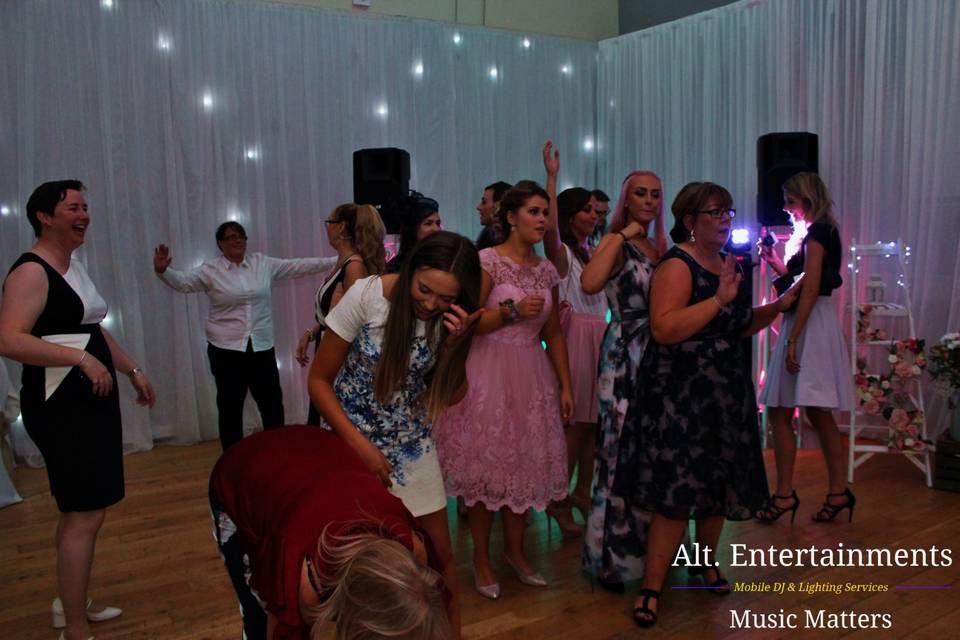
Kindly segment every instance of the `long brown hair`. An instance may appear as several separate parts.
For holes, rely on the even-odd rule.
[[[372,205],[359,205],[352,203],[345,203],[336,207],[331,214],[332,219],[344,223],[343,234],[353,245],[361,257],[368,274],[380,274],[385,271],[384,226],[379,214]]]
[[[376,367],[374,385],[375,398],[384,405],[403,384],[408,372],[411,346],[415,336],[417,318],[411,291],[411,283],[414,273],[420,269],[436,269],[453,274],[460,285],[460,291],[455,303],[471,314],[478,306],[481,283],[481,268],[477,250],[469,240],[452,232],[441,231],[423,239],[404,262],[390,296],[390,309],[385,325],[381,355]],[[442,326],[442,313],[427,322],[426,337],[428,344],[437,348],[436,363],[425,395],[419,400],[432,420],[449,405],[451,399],[466,381],[465,363],[474,328],[470,326],[451,347],[447,343],[448,331]]]

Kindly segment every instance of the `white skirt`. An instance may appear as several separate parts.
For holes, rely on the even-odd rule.
[[[797,355],[801,369],[796,375],[786,371],[787,340],[796,317],[795,311],[784,314],[779,337],[768,364],[766,379],[760,399],[761,404],[771,407],[812,407],[845,411],[854,409],[854,385],[846,339],[841,330],[831,297],[819,296],[813,308],[805,328],[797,342]]]
[[[399,498],[414,517],[418,517],[439,511],[446,506],[446,495],[437,453],[434,443],[430,440],[428,450],[417,459],[404,463],[402,473],[402,484],[395,475],[391,477],[392,485],[389,490],[393,494]]]

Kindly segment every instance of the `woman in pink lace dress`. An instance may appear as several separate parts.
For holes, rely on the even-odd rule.
[[[464,399],[441,416],[435,424],[435,437],[448,495],[461,496],[469,508],[469,522],[474,544],[475,585],[480,594],[495,600],[501,591],[489,559],[489,538],[495,511],[502,510],[505,546],[504,559],[525,585],[546,586],[546,580],[530,566],[523,552],[524,514],[531,507],[542,511],[551,501],[564,499],[567,492],[567,466],[563,424],[574,414],[567,353],[557,313],[558,273],[552,263],[536,256],[532,247],[543,239],[549,197],[544,189],[532,181],[523,181],[504,195],[498,212],[507,237],[503,243],[480,252],[483,279],[481,302],[485,307],[466,365],[469,389]],[[548,344],[544,352],[541,340]]]

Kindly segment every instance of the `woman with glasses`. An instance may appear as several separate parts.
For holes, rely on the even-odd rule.
[[[660,589],[689,520],[695,520],[698,545],[716,550],[724,520],[747,520],[767,501],[767,487],[757,423],[757,407],[750,369],[744,358],[745,339],[768,325],[798,297],[799,289],[795,286],[771,304],[753,308],[732,256],[720,254],[729,237],[734,212],[729,191],[714,183],[696,182],[684,186],[671,205],[676,220],[670,235],[676,244],[663,257],[654,274],[650,290],[650,322],[653,341],[647,348],[639,372],[638,399],[634,413],[625,420],[615,481],[616,490],[638,508],[652,512],[643,585],[632,616],[639,626],[648,627],[656,623]],[[689,575],[700,575],[713,594],[729,594],[730,586],[713,562],[688,567]]]
[[[822,507],[811,516],[815,522],[830,522],[846,508],[851,521],[856,499],[845,482],[843,438],[832,415],[833,410],[847,411],[854,409],[854,392],[849,369],[849,359],[845,340],[830,296],[842,283],[840,276],[843,249],[828,190],[818,174],[806,172],[794,175],[783,184],[784,210],[793,216],[795,223],[806,226],[807,232],[800,249],[785,265],[770,247],[764,247],[760,254],[780,276],[804,274],[804,288],[796,307],[785,314],[779,337],[771,359],[761,401],[766,406],[773,430],[778,487],[766,506],[755,514],[760,522],[771,523],[789,511],[792,523],[799,505],[792,478],[796,453],[796,442],[791,422],[796,407],[801,406],[817,431],[822,447],[828,472],[828,492]]]
[[[184,293],[204,292],[211,302],[206,323],[207,352],[217,388],[217,400],[219,437],[224,451],[243,438],[243,405],[249,389],[257,404],[265,429],[284,425],[284,408],[275,352],[271,306],[272,285],[275,280],[294,279],[328,270],[336,264],[337,258],[280,259],[257,253],[247,254],[247,233],[239,222],[227,221],[216,229],[216,241],[222,255],[185,272],[169,268],[172,261],[169,248],[161,243],[154,251],[154,272],[168,287]]]
[[[444,568],[433,552],[431,541],[407,509],[367,467],[347,441],[326,430],[296,426],[252,435],[224,452],[210,477],[209,494],[215,538],[240,604],[244,637],[251,640],[302,639],[319,636],[324,626],[336,626],[336,638],[369,638],[392,637],[444,640],[453,637],[446,607],[450,597],[439,572]]]
[[[370,205],[360,205],[349,203],[336,207],[326,221],[328,242],[337,252],[337,264],[326,277],[315,295],[315,324],[301,337],[296,350],[296,360],[303,367],[309,362],[308,346],[311,341],[318,347],[325,326],[325,318],[346,292],[359,279],[383,273],[385,269],[384,226],[376,209]],[[307,424],[320,425],[319,415],[310,403]]]

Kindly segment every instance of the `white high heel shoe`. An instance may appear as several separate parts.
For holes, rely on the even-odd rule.
[[[92,610],[93,600],[88,598],[86,606],[86,615],[89,622],[97,622],[109,620],[118,617],[123,613],[121,609],[114,607],[105,607],[100,610]],[[51,608],[54,628],[63,628],[67,626],[61,599],[58,596],[53,602]]]

